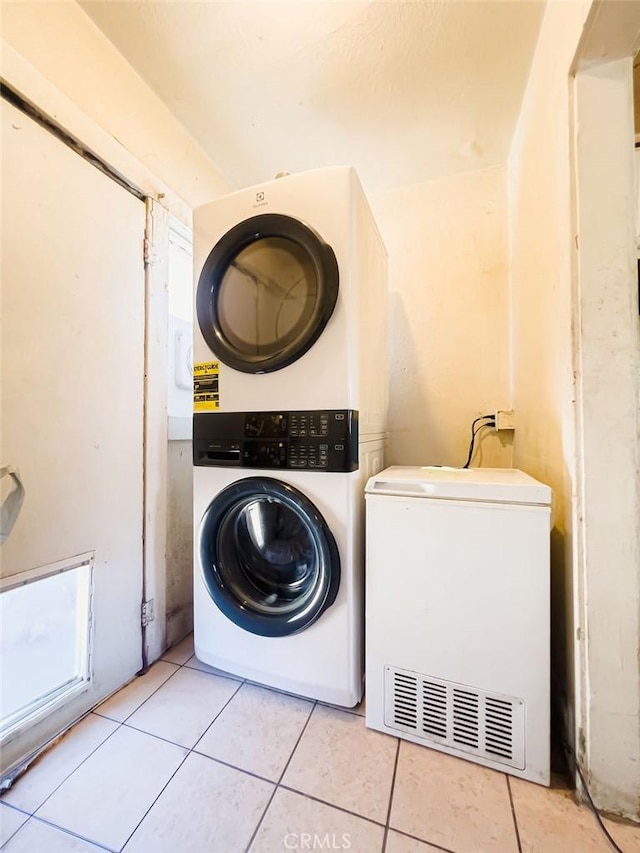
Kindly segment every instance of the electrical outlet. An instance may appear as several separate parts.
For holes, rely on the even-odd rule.
[[[497,431],[506,430],[515,430],[515,415],[514,410],[510,409],[511,410],[496,410],[495,415],[495,428]]]

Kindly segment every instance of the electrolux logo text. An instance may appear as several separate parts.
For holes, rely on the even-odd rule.
[[[253,207],[260,207],[264,206],[268,204],[264,191],[260,191],[256,193],[255,200]]]
[[[351,849],[351,837],[350,833],[344,833],[340,834],[332,833],[319,834],[301,832],[303,833],[288,833],[284,838],[284,845],[287,850],[347,850]]]

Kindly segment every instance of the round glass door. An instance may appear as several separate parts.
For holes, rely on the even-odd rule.
[[[301,493],[289,485],[267,478],[249,478],[233,484],[221,492],[208,507],[200,526],[199,549],[201,568],[207,589],[220,610],[241,628],[263,636],[284,636],[296,633],[311,625],[335,600],[340,582],[340,561],[334,538],[316,507]]]
[[[310,228],[298,220],[279,214],[264,214],[244,221],[229,231],[215,246],[205,262],[198,284],[196,296],[196,311],[200,329],[209,346],[221,361],[242,372],[259,373],[277,370],[300,358],[317,340],[334,310],[338,291],[338,266],[333,250]]]

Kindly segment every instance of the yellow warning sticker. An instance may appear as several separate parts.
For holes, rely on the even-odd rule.
[[[203,362],[201,363],[195,363],[193,368],[194,386],[194,412],[205,412],[214,411],[219,409],[219,362]]]

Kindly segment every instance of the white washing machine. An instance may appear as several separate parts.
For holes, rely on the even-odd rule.
[[[387,337],[387,261],[385,249],[355,171],[349,167],[331,167],[289,176],[230,194],[194,211],[194,266],[196,283],[194,337],[195,412],[225,412],[346,409],[358,412],[361,438],[385,432],[388,394]]]
[[[220,669],[275,688],[351,708],[361,700],[363,686],[363,561],[364,482],[383,467],[384,439],[356,442],[357,426],[346,409],[308,412],[222,413],[208,418],[194,442],[194,515],[196,530],[194,541],[194,629],[196,657]],[[301,420],[306,422],[306,432],[327,432],[318,438],[299,435]]]

